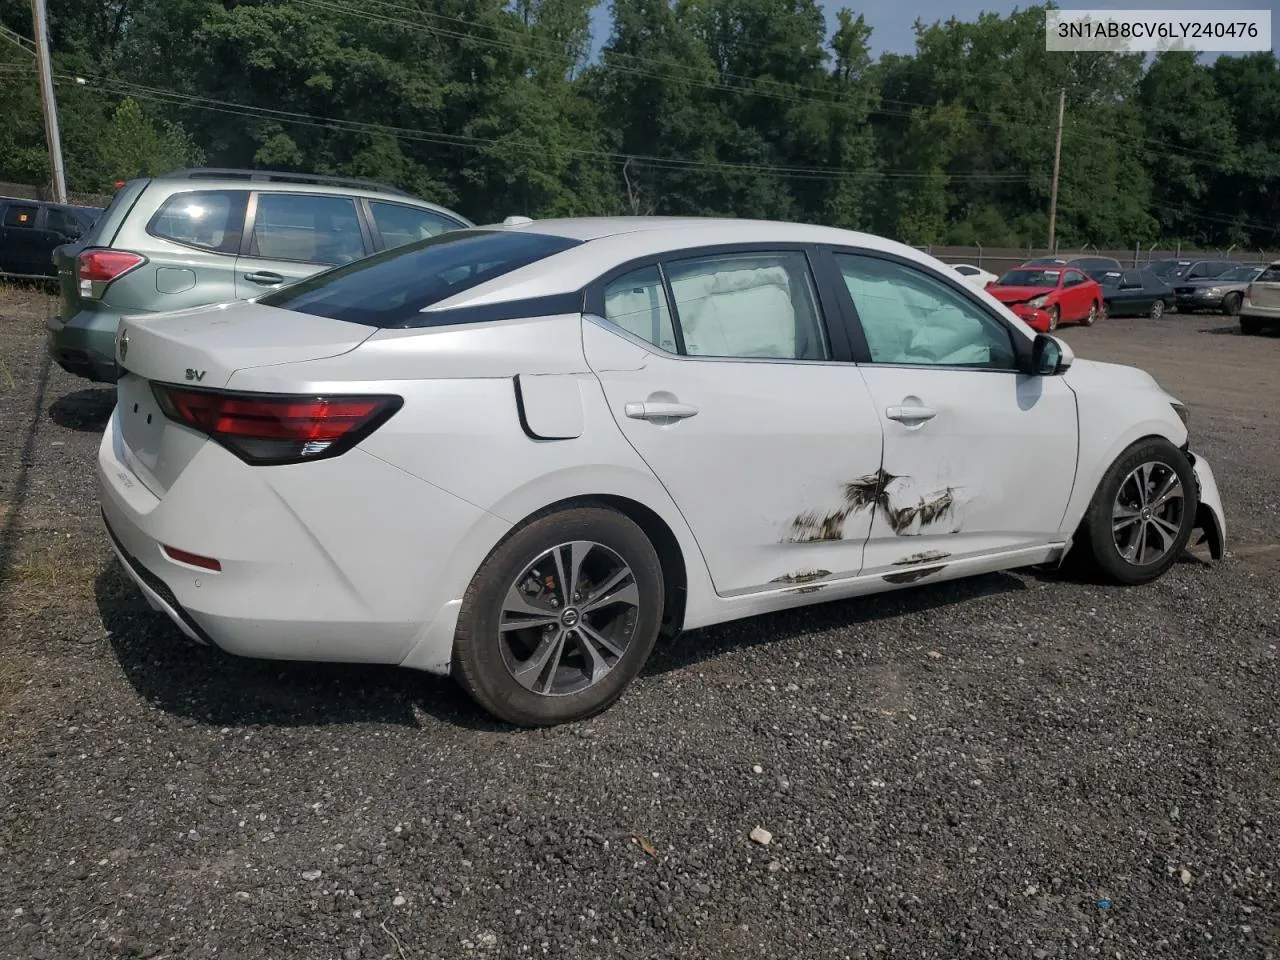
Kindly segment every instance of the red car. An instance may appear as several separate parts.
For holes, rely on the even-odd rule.
[[[1074,322],[1092,325],[1103,312],[1103,295],[1101,286],[1079,270],[1068,266],[1024,266],[1009,271],[986,287],[987,292],[1003,303],[1035,330],[1045,332],[1056,329],[1059,323]]]

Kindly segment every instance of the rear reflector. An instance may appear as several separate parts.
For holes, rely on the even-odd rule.
[[[153,382],[152,390],[166,417],[206,434],[251,465],[273,465],[304,462],[335,456],[351,448],[375,430],[400,408],[404,400],[397,396],[334,395],[330,396],[300,396],[197,390]]]
[[[162,545],[163,551],[170,559],[193,566],[217,572],[221,571],[221,565],[217,559],[206,557],[166,545]]]
[[[78,257],[78,279],[83,282],[109,283],[145,262],[147,259],[133,252],[103,249],[92,249],[81,252]]]

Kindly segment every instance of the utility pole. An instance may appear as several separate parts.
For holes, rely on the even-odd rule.
[[[37,61],[47,142],[53,176],[55,199],[60,203],[67,203],[67,196],[56,104],[52,80],[45,0],[32,0],[32,9]]]
[[[1050,255],[1056,251],[1055,244],[1056,213],[1060,166],[1062,139],[1065,105],[1065,88],[1061,88],[1060,95],[1057,128],[1050,205],[1048,237],[1048,246]]]

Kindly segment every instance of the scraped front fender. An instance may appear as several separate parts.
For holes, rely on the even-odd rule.
[[[1225,554],[1226,532],[1224,511],[1213,471],[1205,459],[1193,453],[1189,453],[1199,488],[1199,505],[1197,509],[1196,528],[1202,531],[1202,537],[1197,543],[1207,541],[1211,555],[1214,560],[1221,560]]]

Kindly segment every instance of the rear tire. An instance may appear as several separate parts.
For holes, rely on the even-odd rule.
[[[1242,301],[1242,295],[1237,293],[1230,293],[1224,299],[1222,305],[1222,311],[1225,316],[1237,316],[1240,310]]]
[[[1180,557],[1190,539],[1198,507],[1198,488],[1192,466],[1182,452],[1164,438],[1147,438],[1128,448],[1106,472],[1080,527],[1072,550],[1106,581],[1124,585],[1137,585],[1151,582],[1163,575]]]
[[[1097,302],[1093,302],[1090,306],[1089,312],[1083,320],[1082,324],[1088,327],[1093,326],[1099,316],[1100,312]]]
[[[1241,316],[1239,319],[1240,328],[1243,335],[1259,335],[1262,331],[1262,322],[1256,318]]]
[[[1163,300],[1157,299],[1152,304],[1149,311],[1149,317],[1153,320],[1159,320],[1164,315],[1165,307]]]
[[[664,583],[658,554],[639,526],[620,513],[604,507],[584,506],[538,516],[504,540],[481,565],[463,599],[455,640],[452,674],[474,700],[495,717],[522,727],[548,726],[590,717],[611,705],[640,671],[655,645],[664,606]]]

